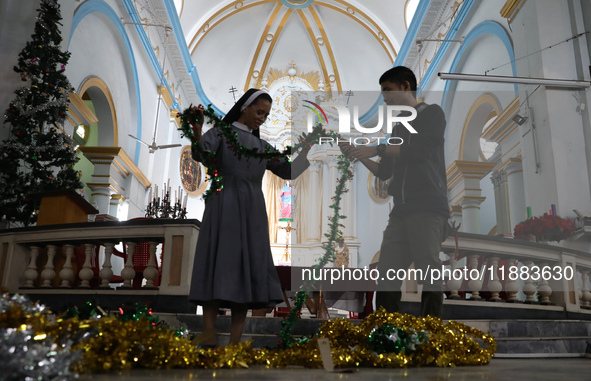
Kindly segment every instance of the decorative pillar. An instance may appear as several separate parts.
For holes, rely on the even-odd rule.
[[[453,205],[450,207],[451,217],[450,217],[452,222],[455,222],[456,226],[457,226],[463,222],[462,209],[460,205]]]
[[[320,176],[320,172],[323,165],[323,161],[312,160],[309,167],[310,175],[309,174],[310,184],[309,204],[305,206],[301,205],[300,207],[304,207],[309,208],[308,212],[308,230],[307,243],[320,243],[322,235],[321,226],[321,219],[323,202],[322,195],[322,184]]]
[[[485,199],[485,197],[465,197],[460,203],[462,210],[462,221],[463,219],[462,231],[464,232],[480,234],[480,205]]]
[[[56,254],[57,247],[54,245],[47,245],[47,262],[44,269],[41,273],[41,277],[43,280],[41,287],[47,288],[51,287],[56,274],[54,267],[54,258]]]
[[[115,194],[111,195],[110,200],[109,215],[116,217],[119,217],[119,209],[121,205],[125,202],[126,198],[121,194]]]
[[[145,176],[121,147],[94,147],[84,146],[79,148],[83,153],[94,165],[94,171],[91,182],[87,184],[92,191],[92,195],[100,214],[109,214],[116,217],[116,212],[112,214],[114,210],[111,206],[111,196],[115,194],[122,195],[127,194],[131,183],[131,174],[147,189],[152,185]]]
[[[74,273],[72,267],[71,261],[74,251],[74,246],[70,244],[66,244],[68,245],[64,245],[66,257],[65,263],[59,273],[59,277],[61,281],[60,287],[65,288],[70,288],[74,279]]]
[[[40,247],[36,246],[30,246],[30,258],[29,263],[26,270],[24,271],[23,275],[26,280],[24,288],[35,288],[35,282],[38,276],[38,272],[36,263],[39,253]]]
[[[534,295],[537,290],[537,288],[533,281],[531,277],[531,269],[534,265],[533,261],[528,260],[523,262],[523,266],[527,268],[527,279],[524,280],[523,292],[526,296],[524,303],[529,304],[533,304],[537,301],[534,299]],[[523,273],[522,272],[522,268],[519,269],[519,274]]]
[[[510,232],[512,233],[515,226],[525,219],[526,206],[523,173],[522,158],[510,158],[505,167],[507,192],[509,213]]]
[[[519,285],[516,279],[509,277],[510,271],[512,266],[518,267],[518,263],[516,259],[511,258],[507,260],[505,267],[505,276],[507,280],[505,287],[505,290],[507,294],[507,298],[506,303],[516,303],[521,302],[517,298],[517,294],[519,291]]]
[[[496,165],[495,163],[455,160],[447,169],[448,191],[450,199],[454,205],[459,205],[462,209],[462,231],[473,233],[480,233],[480,205],[485,199],[481,194],[480,181],[493,170]]]
[[[493,184],[495,201],[495,207],[497,226],[497,234],[508,233],[512,233],[510,224],[506,181],[506,172],[503,170],[497,170],[491,175],[490,179]]]
[[[331,155],[326,158],[327,170],[323,178],[323,189],[321,225],[321,242],[327,239],[322,235],[329,230],[329,220],[334,214],[334,210],[330,206],[333,202],[332,198],[335,192],[338,174],[338,156]]]
[[[109,283],[110,280],[113,276],[111,261],[111,256],[113,252],[114,244],[107,242],[103,244],[105,248],[105,259],[102,267],[99,272],[99,275],[101,279],[101,283],[100,288],[110,288]]]
[[[488,269],[492,267],[492,277],[489,278],[488,289],[491,293],[490,301],[501,301],[499,294],[502,290],[502,285],[498,277],[497,270],[498,272],[498,267],[499,257],[494,257],[490,259]]]

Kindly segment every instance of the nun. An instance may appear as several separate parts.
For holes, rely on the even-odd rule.
[[[206,203],[196,250],[189,300],[203,307],[203,327],[202,346],[214,346],[218,343],[214,324],[220,308],[231,308],[230,344],[238,344],[241,338],[248,309],[270,308],[283,301],[282,291],[271,253],[267,216],[262,188],[262,182],[265,171],[269,170],[283,179],[294,179],[309,167],[307,156],[310,148],[304,148],[293,162],[285,160],[265,160],[243,157],[239,159],[228,145],[218,128],[212,128],[201,137],[205,150],[214,152],[219,173],[222,177],[223,189],[210,197]],[[268,143],[260,138],[259,128],[267,120],[272,104],[272,97],[263,90],[249,89],[236,103],[222,120],[237,132],[239,144],[250,149],[255,148],[263,153]],[[198,151],[192,150],[193,158],[198,162],[201,158]]]

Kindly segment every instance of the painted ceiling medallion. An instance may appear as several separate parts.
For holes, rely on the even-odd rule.
[[[281,0],[281,3],[286,6],[293,9],[302,9],[306,8],[311,5],[315,1],[313,0]]]

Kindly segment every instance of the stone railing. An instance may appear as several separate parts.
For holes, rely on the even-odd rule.
[[[120,222],[102,222],[46,226],[5,230],[0,231],[0,287],[9,292],[51,296],[55,298],[76,295],[87,298],[91,295],[127,295],[130,301],[144,296],[160,297],[160,305],[175,310],[171,302],[175,296],[186,301],[189,293],[193,266],[193,259],[200,226],[198,220],[174,220],[157,219]],[[449,258],[445,265],[447,304],[479,307],[486,301],[503,301],[507,303],[486,303],[487,306],[501,306],[567,313],[591,314],[591,254],[561,247],[506,238],[460,233],[455,237],[450,237],[443,243],[442,250]],[[407,281],[404,286],[403,300],[420,301],[420,287]],[[149,259],[140,270],[134,263],[134,254],[140,246]],[[114,255],[125,256],[115,249],[125,244],[126,258],[114,259]]]
[[[134,220],[122,222],[102,222],[54,225],[4,230],[0,232],[0,287],[11,293],[52,294],[85,293],[90,294],[105,293],[113,295],[119,293],[126,294],[147,292],[154,295],[188,295],[193,267],[193,260],[200,224],[198,220],[177,220],[156,219],[152,220]],[[145,263],[138,270],[137,261],[141,244]],[[114,254],[119,254],[118,266],[114,266]],[[126,249],[119,251],[115,248],[124,244]]]
[[[450,237],[442,244],[442,249],[449,259],[445,267],[449,271],[446,275],[446,286],[448,301],[457,300],[462,303],[470,301],[505,301],[509,303],[522,303],[534,306],[545,306],[549,309],[591,314],[591,293],[590,289],[591,257],[590,253],[565,248],[558,246],[501,237],[493,237],[459,232],[457,237]]]

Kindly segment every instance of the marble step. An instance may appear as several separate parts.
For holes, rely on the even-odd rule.
[[[591,337],[570,337],[540,338],[528,337],[526,338],[496,338],[497,348],[495,356],[506,358],[517,358],[526,355],[530,357],[567,357],[564,355],[569,354],[573,357],[583,357],[591,346]]]
[[[241,341],[251,341],[251,347],[256,348],[276,348],[279,342],[279,338],[277,334],[262,334],[244,333],[242,336]],[[217,341],[219,346],[228,346],[230,339],[230,334],[225,332],[219,332],[217,337]],[[201,332],[191,332],[199,335]]]
[[[457,320],[465,324],[490,334],[496,338],[545,338],[568,337],[591,337],[591,321],[575,320],[555,320],[551,321],[545,320]]]
[[[587,350],[588,342],[591,343],[591,321],[569,320],[552,321],[535,320],[456,320],[477,329],[495,336],[498,345],[497,354],[501,357],[559,357],[563,356],[572,357],[581,357]],[[278,334],[281,330],[281,318],[263,317],[250,317],[246,318],[243,340],[253,340],[252,346],[256,348],[277,346]],[[174,328],[183,327],[194,333],[202,332],[202,316],[191,314],[156,313],[158,317]],[[294,336],[310,336],[316,333],[320,327],[326,320],[305,318],[300,320],[295,324],[293,332]],[[226,345],[229,341],[229,333],[231,321],[231,316],[219,316],[216,322],[219,345]],[[360,320],[351,320],[356,325]]]

